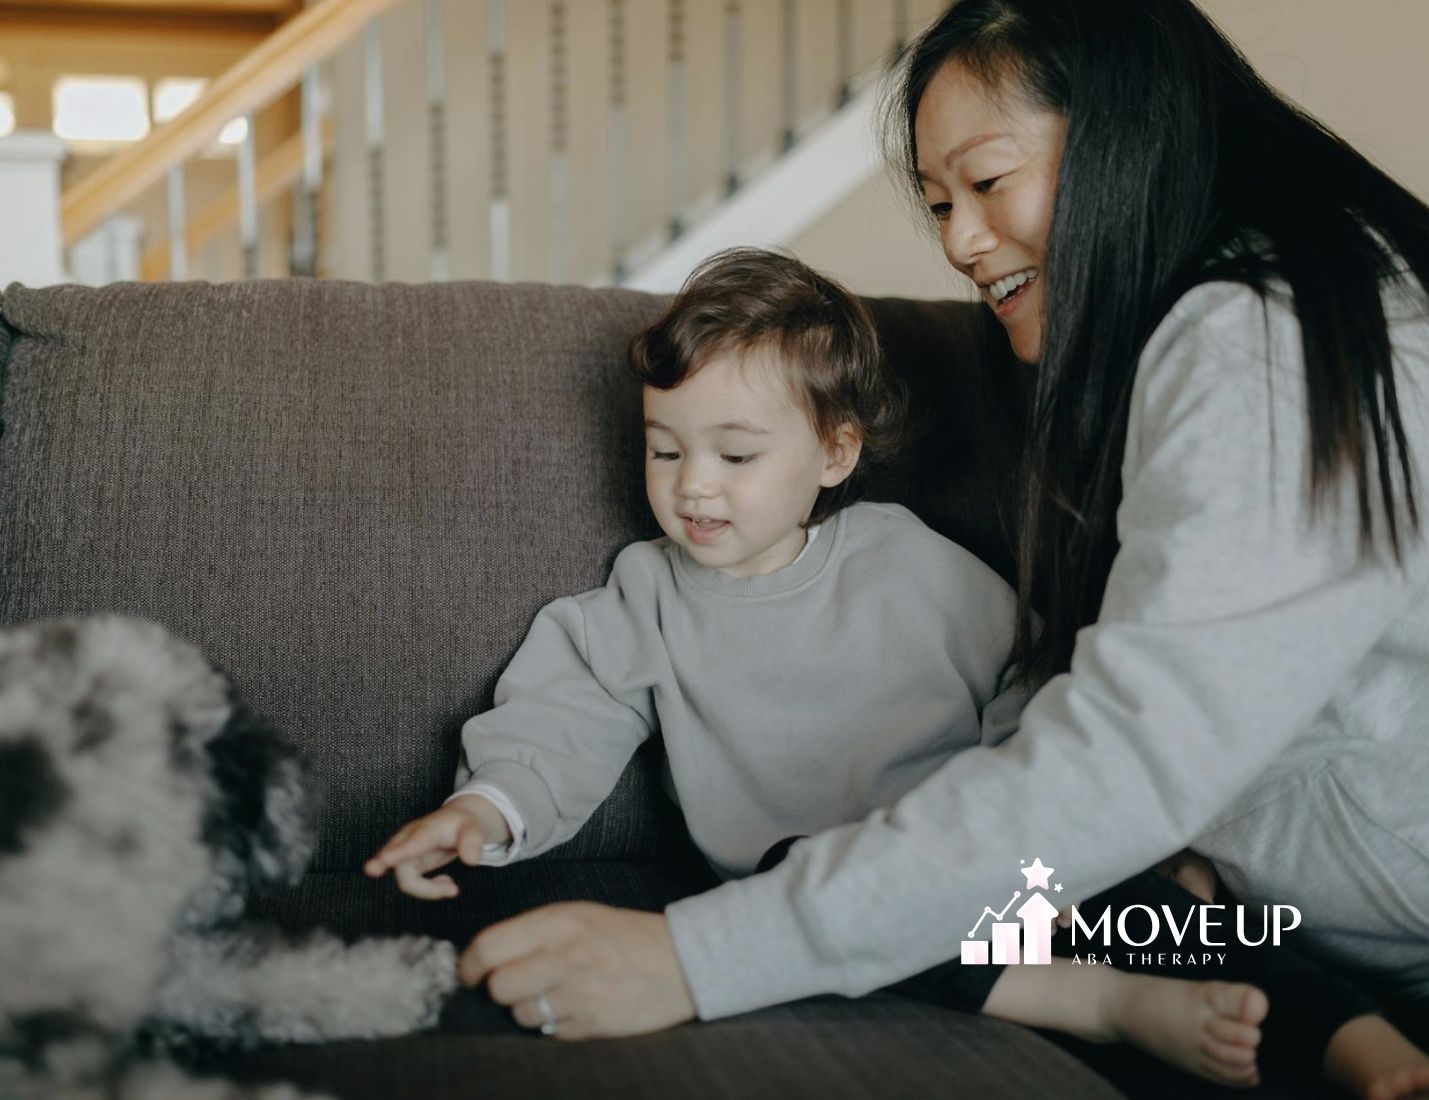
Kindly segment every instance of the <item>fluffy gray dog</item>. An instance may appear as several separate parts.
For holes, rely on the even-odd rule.
[[[311,854],[310,804],[297,755],[234,704],[230,686],[193,647],[150,622],[106,617],[41,623],[0,631],[0,1097],[50,1100],[118,1097],[122,1100],[289,1100],[300,1095],[287,1086],[252,1089],[190,1078],[171,1064],[137,1055],[136,1036],[201,1036],[235,1045],[391,1036],[430,1026],[457,980],[453,945],[416,936],[348,944],[321,931],[299,942],[241,921],[250,888],[297,882]]]

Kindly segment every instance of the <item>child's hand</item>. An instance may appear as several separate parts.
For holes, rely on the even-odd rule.
[[[428,879],[425,874],[458,858],[469,867],[480,863],[483,846],[488,843],[508,843],[512,837],[503,815],[491,801],[479,795],[462,795],[438,809],[403,826],[364,866],[365,873],[376,879],[395,867],[394,876],[400,889],[410,896],[426,900],[438,900],[457,896],[459,891],[454,880],[447,874]]]

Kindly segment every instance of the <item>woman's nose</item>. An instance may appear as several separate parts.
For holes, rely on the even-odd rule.
[[[973,204],[963,203],[953,210],[943,224],[942,242],[945,255],[952,265],[965,270],[971,268],[980,258],[994,250],[997,244],[996,234]]]

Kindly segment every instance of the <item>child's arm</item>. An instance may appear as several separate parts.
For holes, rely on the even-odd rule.
[[[428,900],[451,898],[459,893],[455,882],[448,874],[426,879],[425,874],[458,858],[469,867],[479,865],[485,844],[508,844],[512,838],[504,817],[496,805],[483,796],[472,794],[455,798],[436,810],[403,826],[364,866],[365,874],[377,878],[394,868],[399,889],[411,896]]]
[[[658,728],[653,690],[669,667],[659,630],[656,571],[670,568],[663,552],[641,542],[620,553],[605,588],[555,601],[538,612],[522,644],[497,682],[492,708],[468,720],[461,729],[462,750],[456,777],[457,790],[489,784],[506,797],[523,827],[517,858],[532,858],[572,838],[611,792],[638,747]]]

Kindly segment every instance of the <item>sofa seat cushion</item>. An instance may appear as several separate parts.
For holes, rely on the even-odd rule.
[[[1034,1096],[1110,1100],[1123,1095],[1068,1054],[1032,1032],[1003,1023],[881,993],[855,1001],[827,996],[712,1023],[690,1024],[664,1033],[610,1042],[570,1044],[541,1038],[479,1013],[453,1019],[442,1032],[386,1041],[267,1049],[239,1058],[213,1059],[202,1064],[251,1082],[279,1079],[326,1090],[344,1100],[512,1098],[539,1100],[549,1097],[624,1100],[756,1100],[760,1098],[817,1097],[821,1100],[886,1100],[897,1097],[977,1097],[981,1100],[1022,1100]],[[480,1035],[455,1033],[464,1023]]]

